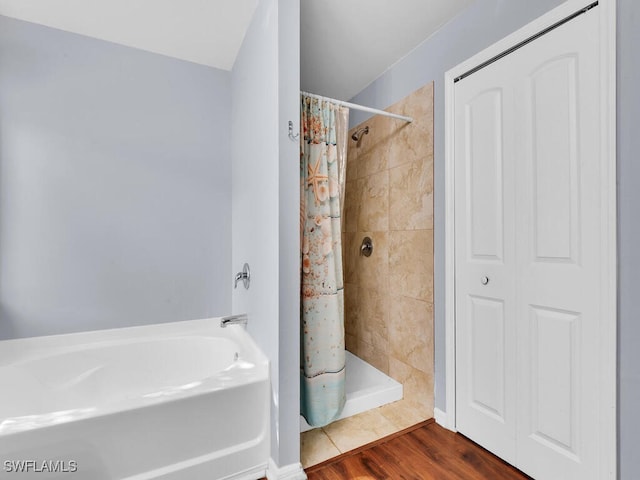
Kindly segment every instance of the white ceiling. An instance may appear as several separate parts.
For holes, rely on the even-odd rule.
[[[140,49],[226,70],[231,69],[258,1],[254,0],[0,0],[0,15],[11,17]]]
[[[347,101],[362,90],[392,65],[402,58],[474,1],[472,0],[301,0],[301,86],[303,90]]]
[[[259,0],[0,0],[0,14],[10,17],[226,70],[231,69]],[[304,90],[344,100],[349,100],[474,0],[301,0],[301,85]]]

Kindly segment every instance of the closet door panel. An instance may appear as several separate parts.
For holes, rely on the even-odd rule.
[[[600,201],[601,195],[600,160],[598,34],[598,10],[594,9],[580,16],[524,47],[512,58],[518,73],[514,87],[517,113],[522,128],[517,131],[518,142],[522,147],[518,155],[516,228],[518,286],[517,291],[518,368],[517,465],[528,474],[538,479],[597,479],[597,424],[597,360],[600,313],[600,267],[602,255],[599,241],[601,229]]]
[[[456,312],[457,364],[464,367],[457,369],[457,430],[509,461],[515,461],[515,366],[515,311],[513,277],[515,269],[513,215],[514,194],[513,161],[514,149],[513,136],[507,133],[513,121],[513,109],[504,107],[513,103],[513,90],[509,86],[509,72],[497,65],[477,73],[474,82],[460,82],[455,94],[456,110]]]

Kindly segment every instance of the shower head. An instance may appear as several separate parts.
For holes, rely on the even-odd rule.
[[[351,137],[354,141],[358,142],[363,134],[368,134],[369,132],[369,128],[370,127],[366,126],[357,130]]]

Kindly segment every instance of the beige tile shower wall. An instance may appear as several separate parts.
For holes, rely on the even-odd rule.
[[[349,136],[359,127],[369,125],[369,132],[357,143],[349,138],[343,232],[343,247],[345,270],[345,324],[347,349],[404,384],[405,398],[426,417],[432,416],[433,407],[433,85],[429,83],[386,110],[414,117],[412,124],[376,115],[350,131]],[[360,245],[365,235],[373,238],[374,250],[370,257],[360,256]]]

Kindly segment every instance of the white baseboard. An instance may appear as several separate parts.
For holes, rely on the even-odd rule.
[[[265,465],[261,465],[263,466],[258,466],[239,473],[233,474],[224,478],[223,480],[253,480],[262,478],[264,476],[267,469]]]
[[[307,477],[301,464],[300,463],[287,465],[279,468],[271,458],[269,462],[266,473],[267,480],[306,480]]]
[[[437,424],[451,431],[456,432],[455,425],[452,425],[448,416],[447,413],[437,408],[434,408],[434,418]]]

